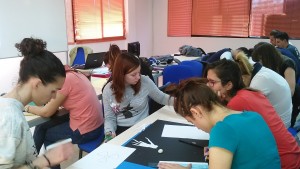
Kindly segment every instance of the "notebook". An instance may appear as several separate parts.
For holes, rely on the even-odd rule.
[[[88,54],[85,65],[84,69],[92,69],[97,68],[102,66],[104,60],[104,56],[106,52],[101,52],[99,53],[92,53]]]

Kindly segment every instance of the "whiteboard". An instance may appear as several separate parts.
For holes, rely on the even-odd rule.
[[[65,5],[65,0],[0,0],[0,58],[4,58],[15,57],[20,54],[15,47],[15,43],[21,42],[23,38],[31,37],[38,38],[42,39],[47,42],[47,50],[53,52],[57,52],[68,51],[67,36],[66,22]]]

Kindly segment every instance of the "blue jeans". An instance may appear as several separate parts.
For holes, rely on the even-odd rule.
[[[63,117],[62,117],[58,119],[54,119],[40,125],[36,126],[33,136],[36,146],[37,151],[39,152],[43,144],[46,147],[58,141],[63,140],[71,137],[73,145],[74,144],[79,144],[88,142],[97,138],[101,135],[104,137],[104,125],[102,124],[101,126],[94,130],[90,132],[84,134],[80,134],[79,130],[77,128],[74,132],[70,127],[69,122],[69,118]],[[57,166],[55,167],[51,167],[59,169],[61,167]]]

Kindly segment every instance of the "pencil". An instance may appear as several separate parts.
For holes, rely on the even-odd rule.
[[[184,144],[192,145],[198,147],[205,148],[202,146],[197,144],[196,142],[192,141],[188,141],[180,139],[179,138],[179,142],[186,143]]]

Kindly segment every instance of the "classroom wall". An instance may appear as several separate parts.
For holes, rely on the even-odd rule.
[[[69,50],[78,45],[88,46],[92,48],[94,52],[100,52],[107,51],[111,43],[115,43],[122,49],[127,49],[127,43],[130,42],[139,41],[141,44],[141,56],[149,57],[152,53],[152,0],[125,0],[125,11],[129,11],[125,15],[126,23],[127,21],[126,28],[127,32],[126,36],[126,40],[122,40],[118,41],[97,43],[81,44],[68,45]],[[0,59],[0,64],[1,70],[0,77],[1,81],[0,90],[0,94],[7,92],[13,88],[17,84],[19,67],[20,61],[23,57],[15,57],[17,58]],[[68,60],[68,52],[63,52],[61,53],[54,53],[62,60],[63,64],[67,64]]]
[[[12,89],[17,83],[18,79],[19,76],[18,76],[20,64],[20,61],[24,58],[22,57],[13,57],[15,58],[10,58],[0,59],[0,69],[1,67],[0,78],[1,82],[0,89],[0,94],[5,93],[6,93]],[[67,53],[65,52],[60,52],[58,53],[54,53],[62,62],[63,64],[67,64]]]
[[[167,9],[168,0],[153,0],[153,54],[156,55],[174,53],[178,52],[178,48],[183,45],[190,45],[203,48],[207,52],[211,52],[228,47],[235,49],[239,47],[244,46],[248,48],[252,47],[260,41],[264,41],[269,42],[269,39],[237,38],[227,38],[205,37],[167,37]],[[291,40],[291,43],[300,49],[300,40]]]
[[[121,40],[119,41],[96,43],[68,45],[69,50],[78,45],[90,46],[94,52],[100,52],[107,51],[109,47],[109,44],[114,43],[118,45],[122,49],[127,49],[127,43],[137,41],[141,42],[141,56],[145,57],[149,57],[153,55],[163,55],[178,52],[179,47],[185,44],[203,48],[207,52],[212,52],[226,47],[235,48],[242,46],[248,47],[248,48],[252,47],[257,43],[261,41],[268,41],[268,39],[233,38],[200,37],[167,37],[167,4],[168,0],[125,0],[125,11],[127,11],[125,16],[126,22],[126,28],[127,32],[126,36],[126,40]],[[11,89],[14,84],[16,84],[18,73],[20,58],[12,58],[8,59],[0,59],[0,66],[3,71],[0,74],[1,83],[0,88],[0,92],[6,92]],[[65,65],[67,62],[67,53],[56,53]],[[296,46],[300,49],[300,40],[291,40],[292,44]]]

